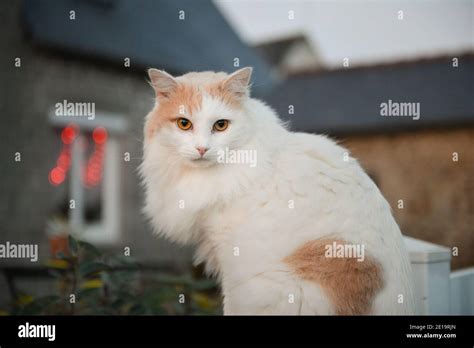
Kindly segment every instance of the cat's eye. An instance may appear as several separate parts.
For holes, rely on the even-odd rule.
[[[213,128],[214,131],[218,131],[220,132],[225,130],[228,128],[229,122],[228,120],[222,119],[223,120],[219,120],[214,123]]]
[[[185,130],[189,130],[192,126],[192,122],[185,118],[178,118],[177,120],[177,124],[180,129]]]

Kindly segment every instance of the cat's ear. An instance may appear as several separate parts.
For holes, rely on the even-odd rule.
[[[240,98],[242,98],[249,95],[250,83],[251,76],[253,69],[250,67],[245,67],[231,74],[224,82],[224,88],[229,92]]]
[[[148,70],[148,75],[150,79],[150,85],[154,88],[157,97],[167,98],[176,88],[178,84],[174,77],[162,70],[154,69],[152,68]]]

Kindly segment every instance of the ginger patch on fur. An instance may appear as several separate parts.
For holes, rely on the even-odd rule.
[[[283,260],[288,264],[300,278],[315,282],[322,287],[329,298],[335,307],[336,314],[341,315],[359,315],[370,314],[373,301],[376,295],[383,287],[382,269],[379,263],[366,254],[362,262],[354,257],[338,257],[335,255],[328,257],[327,252],[328,248],[334,245],[334,241],[338,245],[348,245],[345,241],[329,239],[321,239],[308,242],[299,247],[290,255]]]
[[[159,99],[159,107],[155,108],[147,121],[145,128],[145,132],[146,138],[151,138],[156,131],[165,124],[175,119],[180,116],[187,117],[200,108],[202,101],[202,95],[196,87],[183,84],[179,84],[169,97]],[[180,113],[182,107],[187,112],[185,115],[181,114]]]

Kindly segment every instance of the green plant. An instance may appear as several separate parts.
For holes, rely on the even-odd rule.
[[[192,272],[176,275],[158,272],[145,272],[135,260],[128,256],[105,255],[90,243],[78,240],[69,236],[69,255],[58,254],[56,258],[49,260],[47,264],[49,274],[55,278],[55,290],[53,294],[37,298],[24,294],[18,297],[12,307],[11,314],[20,315],[198,315],[221,314],[221,303],[215,282],[206,278],[194,276]]]

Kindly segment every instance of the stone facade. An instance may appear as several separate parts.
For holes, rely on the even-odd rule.
[[[474,128],[463,128],[461,129],[445,129],[398,133],[387,135],[366,135],[345,137],[341,143],[350,149],[353,156],[359,160],[362,165],[375,181],[390,204],[397,222],[405,235],[453,248],[458,247],[458,256],[452,255],[452,269],[474,266]],[[453,161],[453,153],[457,153],[458,161]],[[399,210],[399,200],[403,200],[403,208]]]

